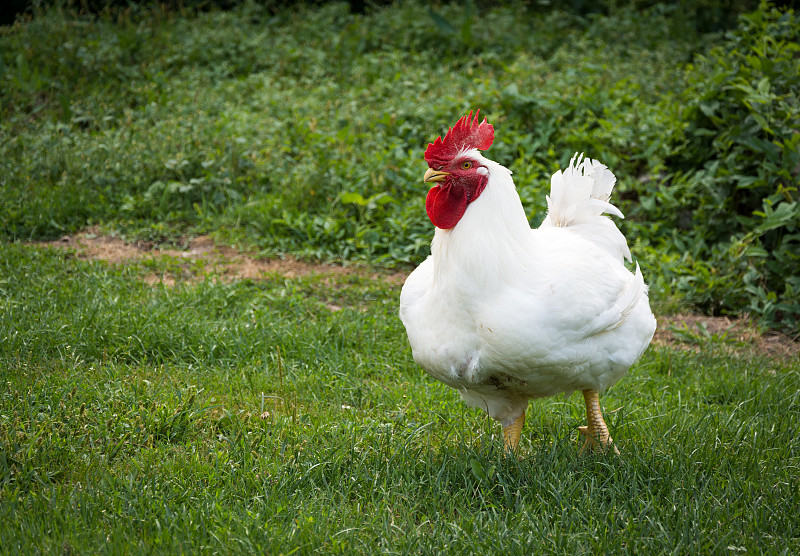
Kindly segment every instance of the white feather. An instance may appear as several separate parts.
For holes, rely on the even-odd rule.
[[[572,227],[573,231],[582,235],[613,255],[631,261],[631,254],[625,238],[619,230],[604,214],[611,214],[621,218],[625,218],[616,206],[608,202],[617,178],[604,164],[577,154],[571,160],[569,166],[563,171],[558,171],[552,176],[550,195],[546,196],[548,207],[548,214],[540,227]]]

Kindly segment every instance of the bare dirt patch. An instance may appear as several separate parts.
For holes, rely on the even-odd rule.
[[[263,279],[273,274],[290,278],[312,275],[347,275],[354,274],[401,284],[407,275],[401,272],[381,272],[358,265],[347,266],[325,263],[308,263],[289,256],[278,259],[265,259],[225,246],[218,245],[208,236],[200,236],[190,239],[186,249],[163,249],[146,242],[128,242],[118,237],[99,234],[91,230],[64,237],[47,245],[75,250],[77,257],[87,260],[96,259],[115,264],[130,264],[149,260],[162,259],[171,262],[176,271],[167,273],[153,273],[145,276],[145,281],[152,284],[161,283],[172,287],[178,280],[191,281],[210,274],[222,280]]]
[[[658,326],[653,341],[655,345],[668,346],[686,350],[699,351],[710,344],[716,344],[736,353],[752,352],[777,358],[787,358],[800,356],[800,343],[785,335],[774,332],[761,333],[748,318],[733,318],[726,316],[717,317],[701,315],[682,314],[678,315],[658,317]]]

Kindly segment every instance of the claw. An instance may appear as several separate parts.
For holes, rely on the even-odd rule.
[[[589,426],[582,426],[578,428],[579,433],[585,436],[585,441],[580,451],[581,455],[588,452],[605,453],[609,448],[613,449],[615,454],[619,455],[620,453],[610,436],[606,434],[604,439],[601,435],[600,438],[589,432]]]

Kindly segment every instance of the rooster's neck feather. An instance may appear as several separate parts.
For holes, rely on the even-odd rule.
[[[436,229],[431,248],[437,282],[470,281],[492,280],[510,270],[503,266],[513,263],[517,264],[520,260],[520,255],[529,249],[531,232],[525,212],[508,169],[475,153],[489,170],[489,178],[485,189],[479,198],[469,205],[464,215],[454,228],[448,230]]]

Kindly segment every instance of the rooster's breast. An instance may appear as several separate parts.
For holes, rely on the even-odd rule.
[[[432,260],[427,258],[406,280],[400,295],[400,317],[405,327],[415,360],[427,373],[453,387],[460,388],[475,375],[480,364],[481,340],[472,317],[470,304],[462,302],[447,295],[439,295],[434,286]]]

